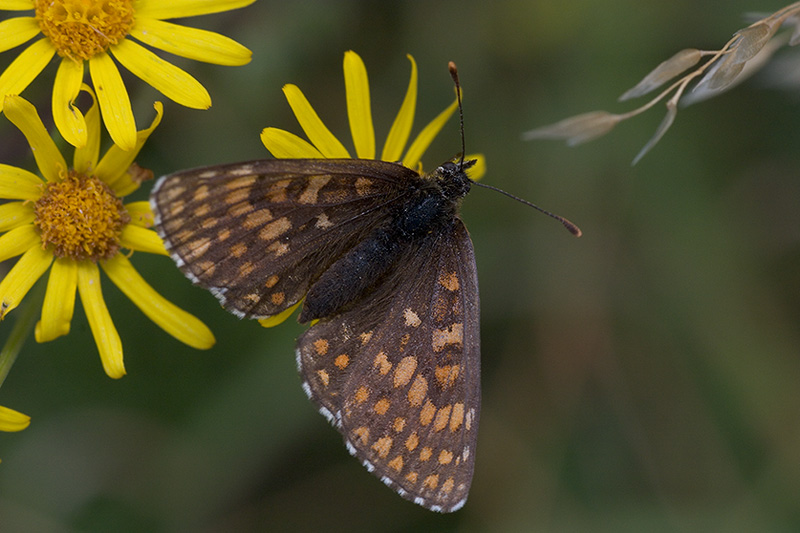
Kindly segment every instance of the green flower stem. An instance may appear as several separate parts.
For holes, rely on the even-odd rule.
[[[30,294],[25,300],[17,314],[17,319],[4,346],[0,352],[0,387],[1,387],[22,348],[27,337],[31,335],[37,320],[38,314],[40,311],[46,288],[46,283],[39,282],[35,285]]]

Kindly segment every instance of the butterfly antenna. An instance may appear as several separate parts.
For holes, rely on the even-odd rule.
[[[457,66],[453,61],[449,61],[448,68],[451,76],[456,86],[458,107],[460,122],[461,144],[462,144],[461,157],[459,167],[462,167],[464,163],[465,153],[465,146],[464,123],[462,103],[460,82],[459,80]]]
[[[473,184],[495,191],[535,209],[540,212],[558,221],[571,233],[576,237],[580,237],[583,234],[579,227],[567,219],[561,216],[548,211],[530,202],[496,187],[478,182],[470,180]],[[456,87],[460,123],[461,141],[462,145],[461,156],[459,167],[463,166],[465,155],[465,146],[464,123],[461,90],[457,67],[453,61],[449,61],[448,68]]]
[[[531,207],[544,214],[558,221],[571,233],[576,237],[580,237],[582,233],[581,229],[575,224],[570,221],[566,218],[548,211],[526,200],[516,196],[501,189],[484,183],[473,181],[472,183],[475,185],[498,192],[512,199]]]

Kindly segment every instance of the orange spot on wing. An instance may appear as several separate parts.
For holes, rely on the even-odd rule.
[[[453,461],[454,454],[450,451],[446,450],[442,450],[439,455],[438,460],[438,462],[442,465],[448,464]]]
[[[384,352],[379,352],[374,360],[373,366],[377,368],[381,375],[386,375],[390,371],[392,366]]]
[[[269,222],[271,222],[274,218],[270,210],[265,208],[260,208],[249,213],[245,218],[242,224],[243,228],[250,230],[258,228]]]
[[[446,494],[450,493],[454,487],[454,480],[451,476],[443,483],[441,488],[440,490]]]
[[[422,376],[418,374],[408,391],[408,399],[411,406],[417,407],[421,405],[426,396],[428,388],[427,380]]]
[[[304,204],[312,204],[317,203],[318,196],[320,189],[330,181],[331,177],[323,175],[321,176],[314,176],[309,178],[307,186],[303,193],[298,198],[298,202]]]
[[[428,447],[425,447],[421,449],[419,457],[420,457],[420,460],[424,462],[429,460],[432,456],[433,452],[432,448]]]
[[[436,408],[434,404],[428,399],[425,404],[422,408],[420,414],[420,423],[422,426],[426,426],[431,423],[436,412]]]
[[[386,398],[382,398],[376,402],[373,409],[376,413],[380,415],[384,415],[388,410],[390,406],[390,401]]]
[[[350,358],[347,354],[340,354],[334,359],[334,363],[339,369],[344,370],[348,366]]]
[[[404,386],[409,383],[418,364],[417,358],[412,356],[408,356],[403,358],[402,358],[395,368],[394,379],[394,386],[399,387]]]
[[[373,333],[372,331],[368,331],[370,332],[361,333],[360,336],[362,346],[367,344],[371,338]],[[385,353],[384,356],[385,358]]]
[[[369,392],[366,387],[362,386],[356,392],[354,398],[358,404],[362,404],[367,401],[369,396]]]
[[[277,292],[272,294],[270,298],[272,303],[275,305],[280,305],[284,303],[285,299],[285,293],[283,292]]]
[[[228,215],[234,218],[238,218],[242,216],[246,215],[253,211],[253,206],[247,201],[243,201],[235,204],[231,204],[227,211]]]
[[[459,280],[456,272],[451,272],[447,274],[444,274],[440,277],[439,282],[444,288],[450,291],[457,291],[459,288]]]
[[[405,309],[403,314],[404,316],[406,326],[417,328],[421,324],[421,320],[416,312],[409,308]]]
[[[457,403],[453,405],[453,409],[450,420],[450,428],[451,432],[456,432],[463,422],[464,418],[464,403]]]
[[[440,352],[447,344],[462,344],[463,340],[463,323],[455,323],[446,329],[437,329],[432,332],[432,347],[435,352]]]
[[[422,486],[434,490],[438,485],[439,474],[434,474],[426,477],[423,481]]]
[[[402,470],[404,462],[402,456],[398,455],[392,460],[388,463],[388,466],[393,469],[398,473]]]
[[[209,189],[208,185],[201,185],[195,189],[193,197],[194,202],[203,202],[208,199],[209,195]]]
[[[381,437],[372,445],[372,449],[376,451],[376,452],[380,458],[386,458],[390,450],[394,440],[390,437]]]
[[[406,448],[410,451],[414,451],[419,444],[419,438],[415,430],[406,440],[405,443]]]
[[[449,421],[452,407],[451,405],[447,405],[438,410],[435,418],[433,427],[436,432],[440,431],[444,429],[447,425]]]
[[[272,202],[277,203],[285,202],[288,198],[287,193],[287,187],[291,184],[291,180],[287,179],[278,181],[271,185],[269,189],[266,194],[267,199]]]
[[[435,376],[439,385],[443,388],[447,388],[453,385],[459,374],[459,365],[446,365],[442,366],[437,366],[435,370]]]
[[[281,217],[281,218],[267,224],[259,231],[258,235],[261,240],[267,241],[271,241],[276,239],[291,229],[292,225],[291,221],[286,217]]]
[[[318,355],[324,355],[328,352],[329,344],[327,340],[323,339],[319,339],[313,342],[314,348]]]
[[[185,258],[188,262],[198,260],[196,259],[200,257],[207,252],[211,244],[211,240],[207,237],[199,239],[191,244],[191,249],[185,254]]]
[[[249,197],[249,191],[246,187],[238,190],[235,190],[226,195],[224,202],[229,205],[233,206],[238,204],[245,203],[249,205],[248,201]]]
[[[198,263],[198,268],[203,274],[203,276],[212,276],[216,270],[216,264],[211,261],[203,261]],[[197,272],[197,270],[194,271]]]
[[[276,257],[280,257],[288,253],[289,249],[289,244],[278,241],[274,241],[270,245],[266,247],[265,251],[270,253],[274,253]]]
[[[241,279],[248,276],[255,270],[255,266],[251,261],[247,261],[239,266],[239,272],[238,274]]]
[[[365,446],[368,444],[369,434],[370,433],[368,428],[364,426],[354,429],[353,434],[357,439],[361,441],[361,446]]]

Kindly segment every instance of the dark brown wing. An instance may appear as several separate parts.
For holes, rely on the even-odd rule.
[[[187,277],[216,295],[226,309],[241,317],[261,318],[277,314],[300,301],[312,283],[340,256],[386,219],[388,205],[403,197],[412,181],[422,179],[417,173],[398,164],[372,160],[296,160],[285,159],[253,161],[184,171],[162,177],[151,192],[151,202],[156,218],[156,227],[170,254]]]
[[[473,472],[480,402],[479,301],[474,251],[466,229],[458,218],[440,232],[430,233],[400,261],[394,274],[386,278],[372,296],[350,310],[313,326],[298,339],[297,357],[305,391],[343,435],[349,450],[371,471],[402,496],[432,510],[447,512],[460,508],[466,500]]]

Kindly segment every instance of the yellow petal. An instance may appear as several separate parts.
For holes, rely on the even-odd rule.
[[[35,42],[23,51],[5,70],[0,77],[0,96],[21,93],[46,66],[52,58],[56,51],[49,40],[45,38]],[[4,104],[0,102],[0,112]]]
[[[163,255],[169,255],[165,249],[161,239],[155,231],[131,224],[127,224],[123,229],[121,233],[121,243],[122,247],[131,250]]]
[[[136,133],[135,143],[130,150],[125,150],[117,145],[112,145],[97,165],[95,175],[109,185],[117,195],[122,196],[118,187],[126,186],[131,179],[127,174],[128,170],[146,141],[155,128],[159,125],[163,115],[163,103],[156,101],[153,106],[157,114],[149,127]]]
[[[68,334],[74,310],[78,278],[78,262],[68,258],[57,258],[52,265],[49,277],[40,320],[35,326],[35,340],[40,343],[49,341]]]
[[[234,40],[214,32],[179,25],[155,19],[137,16],[136,22],[129,35],[151,46],[182,57],[214,64],[233,66],[243,65],[249,63],[252,55],[251,51]]]
[[[153,227],[154,221],[154,216],[149,201],[144,201],[132,202],[124,205],[125,208],[131,218],[131,224],[145,228]]]
[[[61,174],[67,171],[67,164],[43,124],[34,106],[21,97],[11,95],[5,97],[5,103],[4,110],[7,117],[25,136],[31,148],[40,171],[47,181],[57,180]]]
[[[107,375],[112,378],[117,379],[125,375],[122,346],[120,338],[111,318],[103,298],[100,282],[99,270],[96,264],[90,261],[83,261],[78,264],[78,289],[83,307],[99,352],[104,369]]]
[[[39,246],[34,246],[24,253],[17,262],[0,282],[0,318],[16,308],[33,285],[46,271],[53,259],[53,255]]]
[[[136,16],[161,19],[166,19],[186,17],[227,11],[247,6],[253,3],[256,0],[216,0],[212,1],[206,0],[138,0],[136,3]]]
[[[408,140],[413,123],[417,97],[418,75],[416,62],[411,55],[406,55],[411,63],[412,67],[410,79],[407,91],[404,100],[389,132],[381,157],[382,160],[394,162],[400,160]]]
[[[283,87],[283,91],[291,108],[301,127],[311,142],[325,158],[350,158],[348,151],[324,124],[299,88],[293,84],[288,84]]]
[[[39,177],[32,173],[26,170],[8,165],[0,164],[0,198],[5,199],[36,200],[41,196],[43,183]]]
[[[18,17],[0,22],[0,52],[4,52],[22,44],[33,38],[41,32],[38,22],[34,17]],[[31,9],[31,6],[25,9]]]
[[[302,300],[301,301],[280,313],[266,318],[260,319],[258,321],[261,326],[267,328],[274,327],[282,323],[288,319],[301,304]]]
[[[90,74],[99,103],[103,120],[110,135],[115,144],[124,150],[133,150],[136,144],[136,127],[130,101],[120,73],[110,56],[106,53],[101,53],[96,55],[89,60]]]
[[[357,158],[374,159],[375,155],[375,137],[371,113],[370,96],[366,68],[360,56],[352,51],[345,52],[344,72],[348,117]]]
[[[485,174],[487,169],[485,156],[482,154],[470,154],[465,157],[465,161],[476,160],[476,163],[466,171],[468,177],[473,181],[477,181],[481,179]]]
[[[34,219],[34,213],[31,203],[14,201],[0,204],[0,232],[4,232],[24,225],[31,225]]]
[[[458,104],[457,99],[447,108],[443,111],[424,128],[413,142],[403,160],[403,165],[409,168],[414,168],[419,162],[422,156],[447,121],[457,109]]]
[[[33,247],[40,247],[42,240],[32,224],[27,224],[22,226],[14,228],[0,236],[0,262],[23,254]]]
[[[19,412],[3,406],[0,406],[0,431],[10,432],[14,432],[23,430],[29,426],[31,420],[29,416]]]
[[[101,264],[107,275],[132,302],[149,318],[168,333],[183,343],[198,349],[207,349],[214,345],[215,339],[210,330],[197,318],[176,306],[167,300],[156,291],[143,279],[124,255],[118,254]]]
[[[109,49],[115,58],[132,73],[146,82],[174,101],[184,106],[196,109],[208,109],[211,105],[211,99],[207,91],[198,81],[185,71],[159,57],[135,42],[126,39]]]
[[[53,119],[60,133],[67,142],[76,147],[82,147],[86,145],[87,139],[87,125],[83,115],[74,103],[80,90],[84,73],[83,63],[74,61],[68,58],[63,58],[60,63],[55,79],[52,97],[52,105]]]
[[[85,145],[74,150],[73,164],[73,168],[77,171],[82,173],[93,174],[97,166],[100,148],[101,130],[101,121],[99,107],[93,90],[88,86],[83,84],[82,89],[88,93],[92,99],[92,104],[85,116],[85,124],[87,135],[87,139]]]
[[[20,10],[29,10],[34,9],[34,5],[32,0],[0,0],[0,10],[7,10],[11,11]]]
[[[138,190],[141,184],[129,179],[125,179],[124,182],[118,182],[114,187],[114,191],[119,198],[124,197]]]
[[[263,130],[261,134],[261,138],[262,142],[270,153],[276,158],[324,158],[323,154],[313,146],[301,138],[291,133],[284,130],[272,127],[268,127]]]

